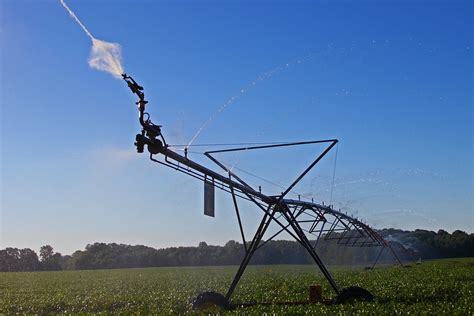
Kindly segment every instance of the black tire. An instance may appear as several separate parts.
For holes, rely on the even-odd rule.
[[[192,302],[192,308],[195,309],[202,309],[211,307],[216,306],[225,309],[230,309],[233,307],[232,306],[229,302],[222,294],[215,292],[203,292],[198,295]]]
[[[374,300],[374,296],[367,290],[363,288],[356,286],[352,286],[347,288],[342,289],[338,295],[336,297],[333,302],[335,304],[341,304],[349,302],[356,300],[362,300],[370,302]]]

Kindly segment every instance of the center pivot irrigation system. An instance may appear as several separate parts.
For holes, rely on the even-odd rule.
[[[348,299],[356,298],[369,300],[373,298],[372,294],[366,290],[355,286],[343,289],[339,288],[336,282],[316,251],[316,247],[320,239],[333,240],[342,246],[361,247],[382,247],[374,264],[375,265],[384,249],[389,249],[400,264],[402,263],[389,243],[378,233],[362,221],[334,209],[330,206],[318,204],[313,202],[285,198],[288,194],[319,161],[338,143],[337,139],[284,143],[209,151],[204,153],[212,162],[222,169],[221,173],[212,170],[188,158],[185,147],[185,154],[181,155],[170,149],[162,133],[160,125],[156,125],[150,120],[150,116],[145,110],[147,102],[144,95],[143,89],[132,77],[122,74],[123,78],[127,83],[132,92],[138,96],[139,121],[142,127],[141,133],[136,135],[136,147],[138,153],[143,153],[146,145],[152,161],[189,175],[204,182],[205,203],[204,210],[206,215],[214,216],[214,188],[220,189],[231,194],[239,226],[245,252],[244,257],[225,296],[218,293],[208,292],[201,293],[193,302],[194,307],[212,303],[228,308],[236,305],[230,304],[230,299],[239,281],[254,253],[266,243],[273,239],[281,233],[286,232],[305,248],[325,277],[336,294],[335,302],[342,302]],[[328,145],[323,152],[292,182],[290,186],[279,195],[271,196],[263,194],[260,188],[254,188],[237,176],[232,170],[216,159],[213,155],[217,153],[280,147],[296,146],[319,143]],[[245,238],[238,206],[238,198],[253,202],[256,207],[262,211],[262,218],[251,241]],[[262,239],[271,222],[278,224],[280,230],[266,240]]]

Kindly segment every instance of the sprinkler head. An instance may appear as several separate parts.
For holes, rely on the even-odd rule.
[[[136,142],[133,144],[136,146],[138,154],[139,153],[143,153],[144,151],[144,146],[145,144],[143,140],[143,135],[139,134],[137,134],[136,137]]]

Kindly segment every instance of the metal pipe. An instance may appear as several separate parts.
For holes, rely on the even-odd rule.
[[[158,151],[163,155],[176,161],[190,168],[198,171],[212,178],[216,179],[230,187],[236,188],[243,192],[251,195],[258,198],[268,204],[275,204],[275,199],[259,192],[260,191],[255,190],[249,186],[242,185],[241,183],[232,180],[222,175],[199,164],[185,157],[180,155],[164,146]]]

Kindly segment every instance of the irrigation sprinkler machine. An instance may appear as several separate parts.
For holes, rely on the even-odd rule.
[[[335,209],[330,205],[319,204],[299,198],[296,200],[287,198],[288,194],[323,158],[338,143],[337,139],[320,140],[288,143],[276,143],[209,151],[203,154],[216,165],[216,172],[188,158],[187,146],[183,155],[171,149],[164,137],[161,126],[153,123],[146,109],[147,102],[142,88],[131,76],[121,74],[131,91],[139,98],[137,102],[141,132],[136,135],[135,145],[138,153],[143,153],[147,149],[150,160],[164,166],[168,167],[204,182],[204,214],[214,217],[214,199],[215,187],[231,195],[242,239],[244,255],[240,265],[226,293],[204,292],[198,295],[192,302],[194,309],[214,305],[229,309],[256,303],[233,303],[231,299],[235,289],[249,262],[257,250],[280,234],[285,232],[299,243],[309,254],[326,279],[336,295],[332,303],[343,303],[350,300],[373,300],[373,295],[366,289],[356,286],[340,288],[316,251],[316,247],[320,239],[335,241],[342,246],[359,247],[380,247],[381,249],[372,267],[376,264],[385,249],[389,249],[400,265],[404,266],[389,243],[376,231],[360,220]],[[234,171],[216,158],[214,154],[227,152],[250,151],[279,147],[301,146],[310,144],[320,144],[326,147],[280,195],[265,195],[260,187],[256,188],[243,181]],[[245,236],[238,203],[241,199],[249,201],[261,212],[261,219],[253,236],[248,240]],[[309,301],[299,302],[286,302],[282,304],[324,303],[329,301],[321,299],[321,286],[316,285],[309,288]],[[270,237],[263,240],[264,235],[272,222],[278,225],[278,231]]]

